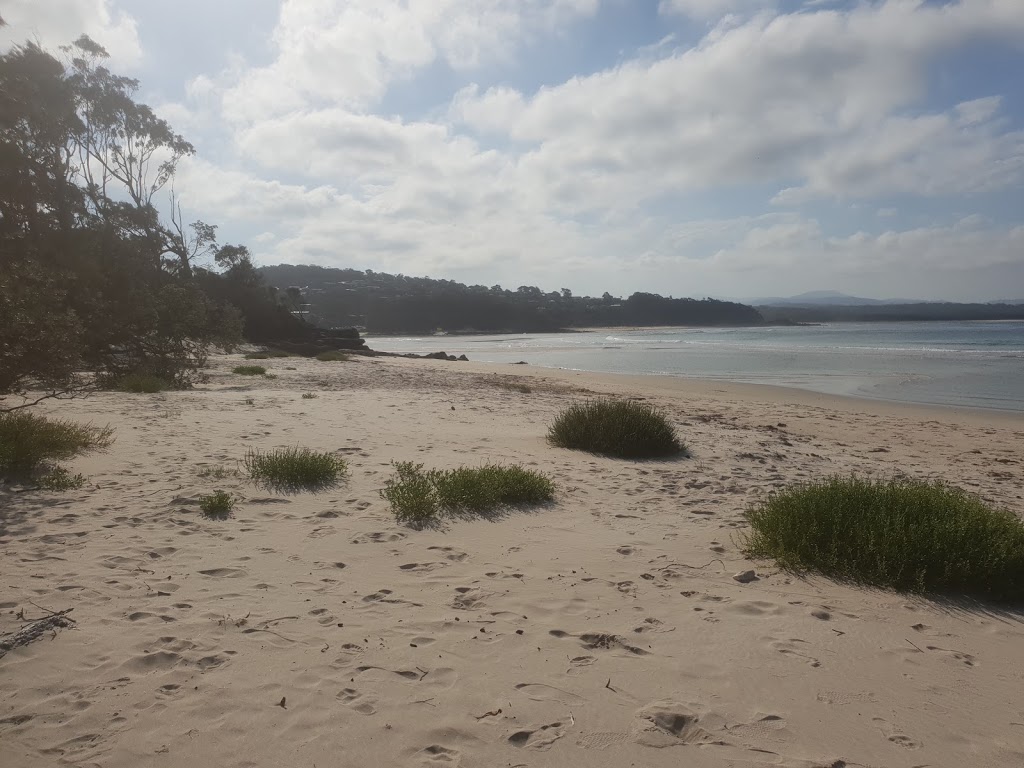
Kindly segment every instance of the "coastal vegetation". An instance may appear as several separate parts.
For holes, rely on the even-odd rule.
[[[113,430],[109,427],[102,427],[49,418],[22,410],[0,414],[0,476],[6,479],[41,481],[40,485],[59,485],[74,477],[64,471],[55,463],[90,452],[107,448],[113,443]]]
[[[286,299],[264,283],[244,246],[219,243],[216,226],[197,219],[189,224],[172,189],[178,162],[194,153],[194,147],[136,97],[141,84],[106,68],[107,51],[84,35],[55,56],[31,41],[0,54],[0,245],[0,411],[21,407],[47,397],[71,396],[103,387],[150,392],[156,379],[172,388],[186,388],[199,379],[210,350],[231,347],[244,339],[263,342],[278,338],[312,338],[316,330],[292,315]]]
[[[624,299],[607,293],[599,298],[574,296],[569,289],[546,292],[537,287],[524,285],[512,290],[496,286],[467,285],[453,281],[367,271],[296,265],[265,266],[259,270],[268,283],[299,291],[295,298],[318,324],[325,326],[361,326],[374,333],[432,333],[436,331],[537,332],[588,326],[717,325],[761,325],[764,321],[756,309],[742,304],[710,299],[674,298],[648,293],[635,293]]]
[[[223,519],[228,517],[235,505],[235,499],[228,493],[222,490],[218,490],[211,494],[200,497],[200,508],[203,514],[208,517],[218,519]]]
[[[132,373],[121,377],[116,383],[115,388],[120,391],[132,393],[156,393],[174,388],[171,383],[157,376],[139,373]]]
[[[463,467],[447,470],[424,470],[423,465],[410,462],[394,462],[395,473],[386,483],[380,494],[390,505],[397,521],[411,525],[421,526],[437,521],[442,514],[456,516],[464,514],[482,515],[500,508],[516,505],[537,505],[554,499],[555,486],[551,479],[541,473],[514,465],[508,466],[488,464],[478,467]]]
[[[1024,599],[1024,523],[1011,512],[995,509],[963,491],[945,484],[901,478],[874,480],[855,477],[830,477],[778,491],[746,512],[751,528],[746,544],[748,556],[774,559],[783,567],[799,572],[812,571],[837,579],[913,593],[965,594],[998,600]]]
[[[302,447],[290,447],[263,452],[253,449],[248,451],[243,461],[244,467],[252,480],[271,489],[285,492],[318,491],[335,486],[347,471],[346,461],[331,453],[318,452]]]
[[[315,356],[318,361],[325,362],[338,362],[347,361],[351,358],[349,355],[339,351],[326,351],[320,353]]]
[[[266,375],[267,371],[265,367],[257,365],[244,365],[235,367],[231,370],[234,374],[246,376]]]
[[[549,428],[548,439],[554,446],[621,458],[654,458],[689,455],[687,447],[679,440],[675,430],[663,413],[653,406],[632,400],[597,399],[573,403],[559,414]]]

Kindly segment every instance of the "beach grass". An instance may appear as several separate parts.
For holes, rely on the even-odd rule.
[[[271,357],[269,353],[265,352],[255,352],[251,353],[244,354],[244,359],[249,360],[263,360],[268,359]]]
[[[748,556],[775,559],[780,566],[797,572],[812,571],[840,580],[913,593],[958,594],[997,600],[1024,600],[1024,522],[1008,511],[995,509],[962,490],[939,482],[914,480],[900,477],[882,480],[835,476],[781,490],[746,512],[752,529],[745,544]]]
[[[235,504],[235,499],[228,493],[222,490],[218,490],[213,493],[208,495],[204,495],[200,497],[200,508],[204,516],[217,519],[226,519],[234,508]]]
[[[318,361],[327,362],[341,362],[350,360],[350,355],[339,351],[327,351],[319,353],[315,356]]]
[[[239,375],[251,376],[260,375],[265,375],[267,372],[265,367],[256,365],[243,365],[233,368],[232,373]]]
[[[173,385],[165,379],[154,375],[136,373],[126,375],[117,380],[115,387],[118,391],[133,393],[145,393],[150,394],[173,389]]]
[[[37,478],[36,482],[41,489],[46,490],[60,492],[79,489],[85,484],[86,480],[85,476],[81,474],[76,474],[72,475],[68,470],[62,467],[56,467]]]
[[[560,413],[549,428],[548,439],[555,446],[621,458],[654,458],[689,455],[688,449],[678,438],[675,430],[662,412],[650,405],[630,400],[597,399],[573,403]]]
[[[312,392],[306,392],[301,395],[301,398],[306,400],[317,399],[318,395]]]
[[[347,471],[347,464],[343,459],[331,453],[319,452],[300,447],[289,447],[263,452],[253,449],[248,451],[243,461],[246,471],[251,479],[272,489],[289,492],[322,490],[335,486]]]
[[[69,459],[81,454],[109,447],[113,441],[113,431],[109,426],[101,427],[48,418],[25,411],[0,413],[0,472],[18,474],[29,474],[52,462]]]
[[[423,465],[410,462],[394,462],[395,474],[386,483],[380,494],[390,505],[397,521],[420,527],[436,520],[443,514],[453,515],[468,514],[480,515],[504,507],[519,505],[537,505],[554,499],[555,486],[551,479],[540,473],[517,466],[489,464],[478,467],[464,467],[448,470],[424,470]]]

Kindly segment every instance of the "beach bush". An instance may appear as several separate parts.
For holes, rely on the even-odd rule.
[[[553,499],[555,487],[552,481],[543,474],[517,466],[487,465],[446,470],[424,470],[423,465],[410,462],[395,462],[395,475],[387,481],[381,495],[390,505],[397,521],[417,525],[423,525],[435,520],[443,513],[452,515],[485,513],[503,507],[517,505],[537,505]]]
[[[913,593],[965,594],[997,600],[1024,600],[1024,522],[1008,511],[993,509],[974,496],[943,483],[901,478],[878,480],[836,476],[780,490],[746,512],[752,529],[745,544],[748,556],[774,558],[782,567],[796,571],[815,571],[832,578]]]
[[[255,365],[244,365],[235,367],[232,371],[234,374],[247,376],[264,375],[266,374],[266,367]]]
[[[125,392],[134,393],[155,393],[172,389],[174,388],[173,383],[158,376],[140,373],[134,373],[123,376],[115,382],[115,389]]]
[[[301,395],[302,399],[306,399],[308,400],[313,399],[317,399],[318,395],[312,392],[306,392]]]
[[[251,353],[244,354],[244,359],[249,360],[263,360],[268,359],[271,357],[269,353],[265,352],[255,352]]]
[[[229,494],[222,490],[217,490],[213,494],[200,496],[200,508],[203,514],[208,517],[223,519],[228,517],[235,505],[235,499]]]
[[[68,459],[84,453],[109,447],[113,441],[113,430],[109,427],[99,427],[48,418],[24,411],[0,413],[0,472],[23,475],[35,472],[48,463]]]
[[[344,353],[339,351],[325,351],[316,355],[316,359],[319,361],[328,362],[334,362],[347,361],[350,359],[350,355]]]
[[[81,474],[72,475],[68,470],[62,467],[55,467],[38,478],[36,482],[41,489],[60,492],[81,488],[86,483],[86,478]]]
[[[679,455],[689,455],[686,446],[678,440],[675,429],[658,409],[643,403],[627,400],[598,399],[574,403],[560,413],[549,428],[548,439],[555,446],[622,458],[652,458]]]
[[[251,479],[273,489],[294,492],[302,490],[314,491],[333,487],[347,470],[347,464],[343,459],[330,453],[316,452],[307,448],[292,447],[263,452],[250,449],[244,458],[244,465]]]

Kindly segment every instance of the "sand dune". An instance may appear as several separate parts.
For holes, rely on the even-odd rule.
[[[740,553],[744,507],[775,487],[828,473],[908,474],[946,479],[1023,514],[1024,417],[856,401],[772,388],[425,361],[360,359],[347,363],[271,360],[277,380],[246,380],[228,373],[238,358],[216,358],[210,383],[196,391],[155,395],[108,394],[45,406],[44,412],[116,427],[113,449],[72,462],[92,485],[66,494],[0,490],[0,632],[20,628],[17,617],[71,608],[77,624],[0,658],[0,765],[39,766],[464,766],[783,766],[790,767],[1024,766],[1024,628],[1019,615],[977,605],[945,604],[789,575]],[[487,461],[520,463],[550,473],[560,488],[555,505],[418,532],[396,524],[378,493],[394,459],[444,467]],[[611,391],[646,398],[667,410],[694,453],[690,460],[636,463],[554,449],[543,438],[552,416],[575,396]],[[238,478],[200,478],[201,467],[234,468],[247,449],[297,445],[342,453],[351,467],[347,482],[322,494],[276,495]],[[197,498],[217,487],[244,498],[228,521],[201,517]],[[732,576],[749,568],[758,578],[742,584]]]

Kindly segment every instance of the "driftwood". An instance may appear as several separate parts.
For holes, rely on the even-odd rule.
[[[16,632],[0,637],[0,658],[13,649],[27,645],[38,639],[47,632],[54,631],[58,628],[66,628],[74,625],[75,621],[67,616],[74,608],[68,608],[31,622]]]

